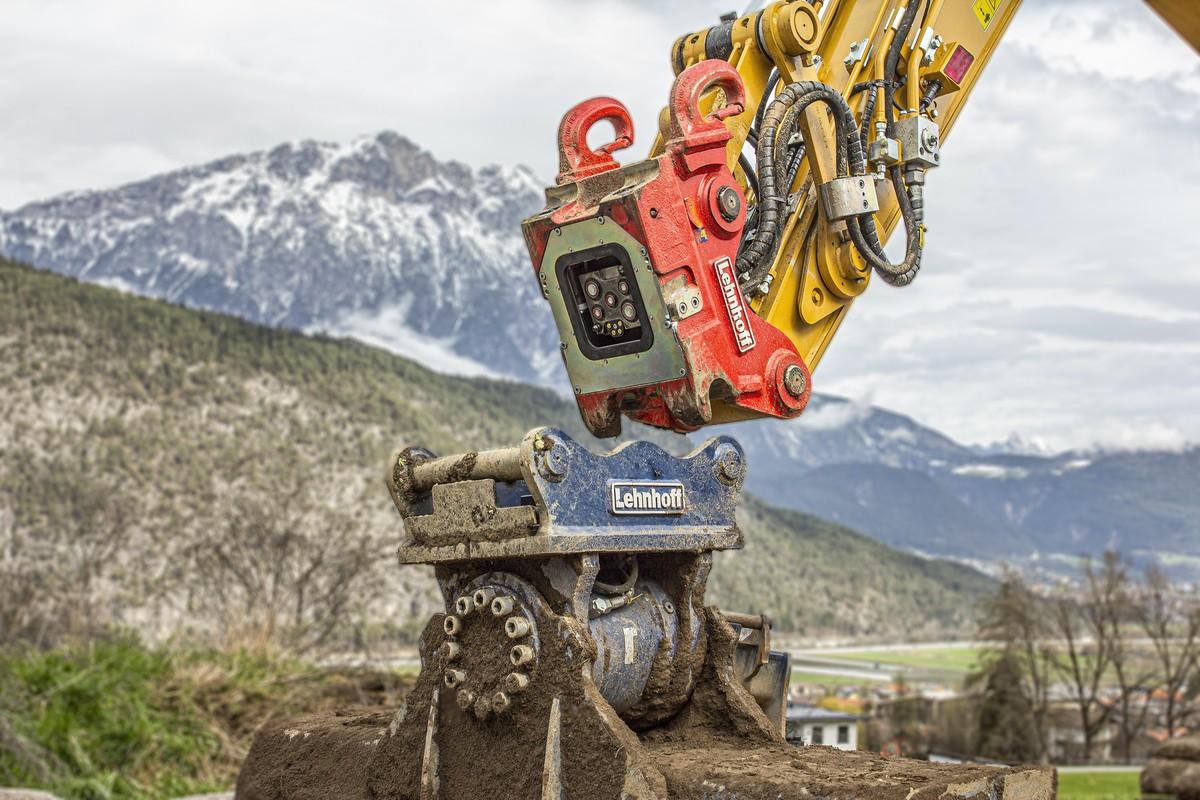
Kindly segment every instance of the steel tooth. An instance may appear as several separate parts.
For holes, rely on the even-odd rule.
[[[463,682],[466,678],[466,674],[463,670],[451,669],[447,669],[444,674],[444,679],[445,685],[449,688],[454,688]]]
[[[524,690],[529,684],[530,680],[528,675],[522,672],[512,672],[505,678],[505,689],[510,694],[516,694]]]
[[[472,597],[466,596],[461,596],[455,600],[455,610],[458,615],[462,617],[466,616],[475,610],[475,605]]]
[[[508,695],[503,691],[498,691],[493,695],[491,703],[493,713],[499,714],[507,710],[511,704],[511,700]]]
[[[454,615],[448,615],[444,618],[443,627],[445,634],[453,636],[460,632],[462,628],[462,622],[460,618]]]

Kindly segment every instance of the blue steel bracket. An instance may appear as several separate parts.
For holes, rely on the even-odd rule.
[[[424,450],[409,449],[399,452],[388,473],[388,486],[405,522],[406,536],[398,554],[402,564],[460,562],[473,560],[582,553],[695,552],[741,548],[743,539],[734,516],[745,477],[745,454],[734,438],[715,436],[684,457],[673,456],[656,445],[642,441],[625,444],[606,454],[595,454],[556,428],[531,430],[517,448],[437,459]],[[508,530],[498,529],[498,520],[515,520]]]

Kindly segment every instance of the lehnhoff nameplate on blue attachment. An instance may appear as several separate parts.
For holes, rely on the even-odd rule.
[[[387,483],[405,524],[406,540],[399,553],[403,563],[427,563],[559,553],[697,551],[740,547],[741,539],[734,513],[745,475],[744,453],[736,441],[724,436],[712,438],[684,457],[673,456],[655,444],[634,441],[605,454],[595,454],[558,429],[542,428],[529,432],[518,447],[438,458],[424,449],[410,448],[398,452],[387,473]]]
[[[634,481],[609,479],[610,512],[617,515],[671,515],[684,513],[687,504],[686,487],[679,481]]]

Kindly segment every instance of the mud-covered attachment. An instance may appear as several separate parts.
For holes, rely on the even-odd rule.
[[[829,748],[794,749],[781,735],[789,673],[786,655],[770,651],[770,623],[765,617],[721,612],[703,602],[714,551],[742,544],[734,514],[745,471],[742,450],[733,440],[718,436],[681,458],[648,443],[635,443],[598,456],[557,430],[545,427],[528,433],[519,447],[440,458],[420,448],[402,449],[388,469],[387,484],[405,523],[401,562],[432,564],[445,607],[430,619],[419,642],[421,672],[402,709],[388,718],[370,714],[289,720],[259,733],[238,779],[237,800],[473,800],[486,796],[518,800],[688,800],[699,797],[786,800],[846,797],[1044,799],[1045,775],[1028,778],[1034,793],[1008,793],[998,771],[957,789],[957,780],[905,771],[879,790],[879,762],[857,763],[847,773]]]
[[[397,452],[385,480],[404,521],[406,540],[400,551],[401,563],[441,563],[485,558],[526,557],[586,553],[701,552],[741,547],[742,540],[734,514],[744,480],[745,458],[739,443],[726,436],[713,437],[684,457],[675,457],[650,442],[632,442],[606,454],[594,454],[558,429],[542,428],[529,432],[518,447],[439,458],[418,447]]]
[[[368,770],[368,790],[374,798],[472,798],[497,793],[514,798],[585,796],[564,788],[587,786],[586,797],[666,798],[666,779],[648,758],[639,734],[674,729],[676,739],[696,738],[699,745],[721,735],[767,743],[782,742],[782,727],[765,716],[750,690],[760,665],[737,669],[738,635],[719,613],[703,604],[712,551],[742,546],[735,511],[745,476],[744,453],[734,439],[716,436],[681,458],[647,442],[630,443],[606,454],[594,454],[558,429],[542,428],[528,433],[518,447],[440,458],[418,447],[398,452],[387,473],[387,484],[406,527],[400,562],[434,564],[447,610],[428,625],[421,643],[422,672],[404,713],[380,744]],[[776,687],[775,706],[783,704],[787,682]],[[703,697],[703,708],[689,711],[695,697]]]

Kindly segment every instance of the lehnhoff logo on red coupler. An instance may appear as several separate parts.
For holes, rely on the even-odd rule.
[[[744,353],[755,347],[756,343],[754,333],[746,318],[746,309],[743,295],[735,276],[732,262],[727,256],[713,262],[721,288],[723,298],[730,320],[739,352]]]

